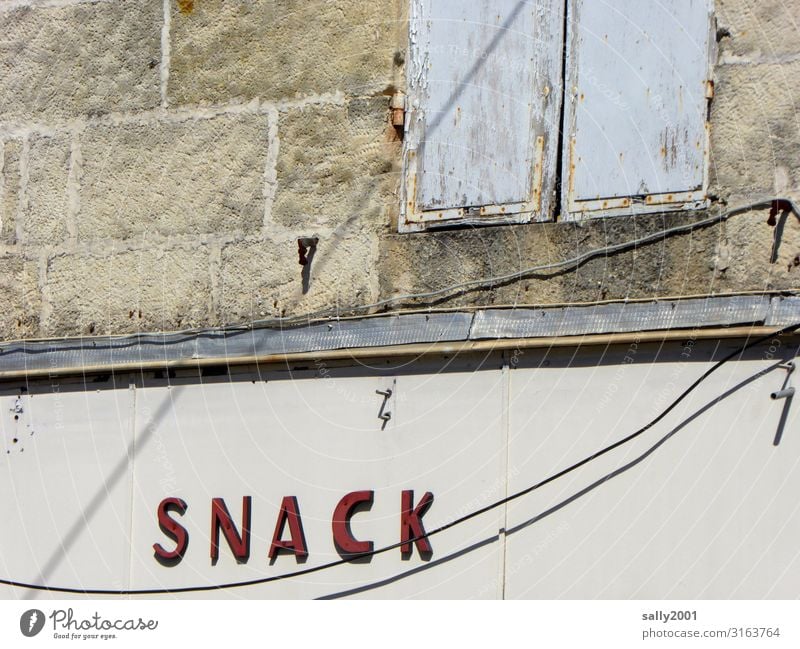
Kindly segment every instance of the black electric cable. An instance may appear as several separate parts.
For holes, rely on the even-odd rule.
[[[244,581],[202,586],[195,586],[172,588],[130,589],[85,589],[34,584],[0,578],[0,585],[52,592],[89,595],[163,595],[231,589],[264,584],[310,574],[369,557],[385,553],[403,545],[431,537],[537,490],[640,436],[659,422],[714,372],[729,361],[742,354],[747,350],[769,340],[800,329],[800,321],[747,343],[724,357],[707,370],[651,421],[631,434],[605,447],[564,469],[518,492],[464,515],[412,539],[395,543],[367,552],[357,553],[345,558],[311,567],[277,575]]]

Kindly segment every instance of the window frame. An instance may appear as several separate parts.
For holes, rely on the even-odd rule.
[[[575,16],[581,0],[533,0],[537,3],[552,3],[555,12],[548,29],[558,24],[557,39],[547,45],[555,51],[541,53],[542,68],[552,70],[553,57],[558,59],[558,78],[547,78],[547,87],[556,98],[546,103],[547,115],[537,123],[533,123],[528,134],[533,142],[532,188],[529,200],[515,203],[458,206],[439,209],[423,209],[417,203],[421,162],[419,152],[424,140],[424,121],[418,117],[423,111],[425,77],[423,68],[428,64],[425,41],[414,30],[425,18],[425,8],[431,0],[410,0],[408,49],[407,53],[405,111],[398,231],[402,233],[422,232],[444,227],[474,226],[562,221],[566,222],[605,217],[705,209],[709,206],[710,128],[710,103],[713,98],[713,76],[717,53],[715,9],[714,0],[701,0],[708,11],[707,67],[705,85],[706,108],[703,126],[702,186],[695,190],[577,200],[574,195],[575,143],[575,103],[577,44]],[[537,73],[540,60],[536,58]]]
[[[410,0],[409,33],[406,73],[407,84],[406,89],[400,214],[398,229],[401,233],[424,231],[441,227],[457,226],[511,224],[550,221],[556,198],[556,185],[560,122],[562,117],[561,103],[563,95],[561,87],[565,0],[535,0],[539,4],[544,3],[554,8],[547,21],[537,24],[537,31],[530,37],[548,42],[548,49],[534,45],[536,70],[531,75],[540,75],[539,86],[542,91],[539,103],[531,111],[530,129],[525,135],[530,138],[532,149],[531,156],[530,192],[526,200],[497,204],[468,205],[438,209],[419,208],[417,200],[420,178],[420,151],[425,138],[424,110],[426,78],[424,69],[428,62],[424,39],[416,30],[416,26],[424,24],[428,17],[425,13],[426,7],[431,0]],[[536,99],[535,88],[531,88],[531,99]]]

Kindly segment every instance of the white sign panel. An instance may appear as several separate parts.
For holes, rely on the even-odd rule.
[[[399,368],[313,364],[309,368],[205,378],[117,380],[117,384],[68,382],[52,385],[8,386],[0,400],[4,462],[0,467],[2,579],[37,586],[170,597],[297,598],[336,597],[407,598],[794,598],[800,581],[797,541],[800,530],[800,437],[795,405],[769,397],[789,376],[768,347],[721,368],[655,426],[605,454],[592,456],[651,421],[733,344],[690,343],[663,347],[548,351],[520,350],[467,359],[411,362]],[[4,584],[0,592],[5,598],[81,596]],[[547,483],[499,507],[490,505],[542,482]]]

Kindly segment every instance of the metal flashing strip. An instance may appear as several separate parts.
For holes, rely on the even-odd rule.
[[[348,350],[383,350],[387,353],[403,346],[436,346],[451,343],[480,346],[484,340],[523,339],[566,339],[576,336],[683,330],[741,325],[783,326],[800,320],[800,296],[776,297],[756,296],[731,296],[559,307],[489,309],[467,312],[415,313],[331,321],[280,329],[263,328],[156,334],[134,334],[127,336],[80,338],[0,344],[0,377],[91,372],[112,372],[115,368],[184,366],[250,362],[260,358],[278,359],[286,355],[311,354],[346,356]]]
[[[71,367],[79,371],[83,367],[126,365],[133,363],[170,362],[177,360],[217,358],[222,362],[239,357],[355,348],[392,346],[405,344],[462,341],[468,338],[473,315],[469,313],[434,313],[400,315],[354,320],[333,320],[329,322],[283,329],[213,330],[191,334],[144,334],[112,338],[106,337],[13,343],[0,346],[0,372]]]
[[[767,296],[735,296],[642,303],[617,303],[587,306],[575,306],[558,309],[540,309],[486,310],[477,312],[470,335],[473,340],[493,338],[521,338],[555,336],[574,336],[578,335],[676,329],[756,323],[765,321],[771,302]]]
[[[771,326],[784,326],[789,325],[800,320],[800,296],[781,296],[777,297],[773,297],[770,303],[770,307],[769,312],[765,320],[765,324]]]

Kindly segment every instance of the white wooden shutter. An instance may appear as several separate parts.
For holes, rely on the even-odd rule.
[[[558,140],[558,124],[561,101],[560,83],[563,34],[563,0],[410,0],[408,85],[405,149],[404,197],[400,230],[413,231],[440,224],[487,222],[521,222],[551,218]]]
[[[702,207],[707,205],[707,103],[711,93],[711,49],[715,42],[711,35],[713,0],[570,0],[568,14],[568,43],[565,106],[565,148],[562,173],[562,201],[566,218]]]

